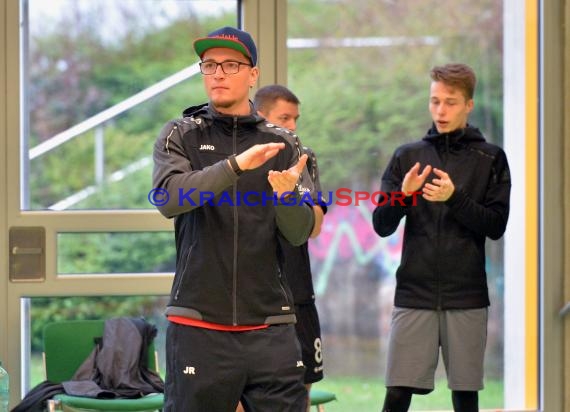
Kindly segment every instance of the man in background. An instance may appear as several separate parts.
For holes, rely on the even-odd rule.
[[[373,214],[374,229],[381,236],[388,236],[395,232],[402,218],[406,217],[401,263],[396,273],[397,280],[387,359],[386,382],[387,391],[382,412],[404,412],[408,410],[413,394],[426,394],[434,390],[434,375],[441,349],[454,409],[458,412],[478,412],[478,391],[483,389],[483,369],[486,344],[489,299],[485,267],[485,238],[497,240],[505,233],[509,212],[511,181],[506,155],[501,148],[486,141],[480,130],[467,122],[474,105],[475,73],[465,64],[452,63],[432,68],[429,101],[432,125],[426,135],[419,141],[401,146],[395,152],[382,176],[381,191],[385,193],[402,192],[408,194],[404,204],[377,206]],[[418,190],[423,196],[414,196]]]
[[[323,379],[323,358],[320,325],[315,299],[308,246],[308,242],[295,247],[281,237],[284,263],[283,270],[293,295],[297,320],[295,327],[301,345],[303,362],[306,368],[304,380],[309,395],[312,384]],[[254,107],[259,115],[265,117],[268,122],[295,132],[300,114],[299,106],[300,102],[296,95],[286,87],[279,85],[269,85],[259,89],[255,95],[254,102]],[[308,155],[307,168],[313,182],[314,189],[313,196],[315,205],[313,207],[315,222],[310,238],[314,238],[318,236],[321,230],[324,215],[326,211],[326,205],[320,201],[322,197],[316,156],[310,148],[304,146],[303,151]],[[311,402],[308,402],[308,410]]]

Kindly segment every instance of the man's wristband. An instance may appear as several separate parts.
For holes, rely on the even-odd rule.
[[[228,157],[229,162],[235,174],[239,176],[240,175],[244,172],[243,171],[239,166],[236,159],[236,156],[232,154],[232,155]]]

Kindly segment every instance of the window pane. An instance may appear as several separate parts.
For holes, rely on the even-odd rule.
[[[502,76],[503,2],[499,0],[444,0],[410,1],[342,0],[332,1],[288,0],[288,60],[289,86],[300,97],[302,115],[298,130],[302,143],[315,149],[319,162],[323,191],[342,189],[372,193],[379,190],[381,175],[396,146],[420,139],[432,124],[428,108],[429,72],[434,65],[460,60],[472,66],[478,75],[475,109],[469,120],[481,129],[489,141],[502,145]],[[321,235],[309,242],[322,331],[326,385],[340,381],[346,391],[360,390],[375,393],[351,408],[374,411],[382,402],[387,343],[394,297],[395,273],[400,261],[403,225],[389,238],[379,238],[372,229],[371,216],[374,205],[369,201],[356,206],[354,199],[350,204],[329,206]],[[491,302],[485,372],[487,389],[480,393],[481,408],[500,408],[503,403],[502,379],[503,375],[503,242],[488,242],[487,269]],[[443,366],[440,361],[436,394],[414,397],[412,409],[451,409]]]
[[[174,232],[113,232],[111,233],[58,233],[57,240],[57,270],[58,274],[95,274],[108,273],[112,274],[129,273],[154,273],[175,272]]]
[[[181,108],[204,101],[205,95],[196,64],[198,60],[192,48],[192,39],[221,25],[237,25],[237,0],[216,1],[196,0],[106,0],[100,1],[78,0],[24,0],[22,4],[23,108],[23,145],[22,208],[36,210],[154,208],[147,200],[150,184],[152,146],[162,124],[181,113]]]

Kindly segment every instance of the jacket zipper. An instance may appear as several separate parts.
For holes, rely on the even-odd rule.
[[[232,293],[233,303],[233,325],[238,325],[237,318],[237,261],[238,256],[237,252],[238,244],[238,211],[236,206],[233,207],[234,227],[233,250],[233,289]],[[237,154],[237,116],[234,116],[232,139],[233,137],[233,155]],[[237,183],[233,185],[233,195],[234,199],[237,199]]]
[[[180,280],[178,284],[174,298],[175,301],[177,301],[179,297],[180,292],[186,273],[187,268],[188,268],[190,257],[193,247],[193,245],[189,247],[187,252],[185,256],[185,261],[183,269],[181,273],[180,274]]]
[[[284,300],[287,305],[287,309],[290,310],[292,304],[289,301],[288,295],[285,289],[283,282],[283,277],[282,273],[280,269],[278,269],[279,277],[279,286],[281,291],[283,295]],[[286,308],[282,307],[282,311],[283,310]]]
[[[441,278],[440,265],[436,263],[437,279],[437,296],[436,309],[441,312],[442,309],[441,283]],[[445,143],[444,152],[441,157],[443,170],[446,170],[448,151],[449,153],[449,134],[445,134]],[[442,229],[442,212],[440,207],[438,219],[437,238],[437,248],[438,254],[440,249],[439,247],[441,238],[440,236]],[[435,261],[439,263],[439,258]]]

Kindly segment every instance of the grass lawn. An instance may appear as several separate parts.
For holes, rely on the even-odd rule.
[[[329,391],[336,394],[337,400],[326,404],[325,412],[376,412],[380,410],[384,399],[385,389],[382,379],[350,377],[326,376],[324,380],[315,384],[313,388]],[[414,395],[410,411],[446,410],[453,411],[450,392],[447,387],[447,381],[443,379],[436,382],[435,391],[425,396]],[[486,381],[484,390],[479,393],[479,405],[481,409],[492,409],[501,408],[503,404],[503,381]],[[32,387],[44,380],[41,357],[36,355],[32,357]]]
[[[345,377],[326,377],[323,381],[314,384],[315,388],[332,392],[336,394],[338,400],[325,404],[325,412],[371,412],[379,411],[383,402],[385,390],[382,380]],[[416,395],[412,398],[411,411],[444,410],[452,411],[451,396],[445,380],[436,381],[435,391],[427,395]],[[484,409],[500,408],[503,404],[503,383],[499,381],[486,381],[484,390],[479,393],[479,408]]]

